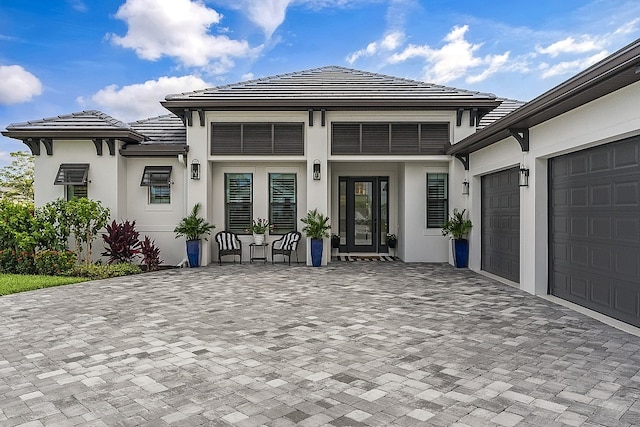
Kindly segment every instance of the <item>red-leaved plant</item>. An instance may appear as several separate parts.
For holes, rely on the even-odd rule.
[[[118,263],[128,263],[132,262],[133,258],[140,254],[140,248],[141,244],[139,240],[139,234],[135,229],[135,221],[132,222],[126,221],[118,223],[114,220],[111,224],[106,225],[107,234],[102,235],[104,241],[106,245],[105,250],[101,255],[109,257],[109,264]]]
[[[142,264],[146,267],[146,271],[152,271],[157,270],[159,266],[163,261],[159,258],[160,250],[155,246],[155,242],[146,235],[144,239],[141,243],[140,247],[140,251],[143,257]]]

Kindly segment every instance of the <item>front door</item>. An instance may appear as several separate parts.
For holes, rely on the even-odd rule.
[[[339,183],[340,187],[339,196],[340,201],[339,232],[341,238],[340,247],[340,252],[387,252],[386,235],[388,231],[388,177],[339,177]]]

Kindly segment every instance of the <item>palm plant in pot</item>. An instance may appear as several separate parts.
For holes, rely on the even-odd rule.
[[[198,203],[193,206],[191,213],[187,217],[183,218],[175,228],[176,238],[184,236],[186,240],[186,249],[190,267],[198,267],[200,263],[200,254],[201,236],[211,235],[211,230],[215,228],[215,225],[210,224],[203,218],[198,215],[202,205]],[[208,240],[205,236],[203,240]]]
[[[454,209],[453,213],[444,224],[442,227],[442,232],[444,236],[450,235],[453,241],[453,247],[454,263],[457,268],[466,268],[468,264],[469,245],[466,237],[472,227],[472,221],[465,217],[466,208],[461,211]]]
[[[301,229],[311,241],[311,251],[312,265],[315,267],[319,267],[322,261],[323,245],[323,239],[329,237],[328,231],[331,227],[328,223],[329,217],[321,213],[316,209],[309,211],[306,217],[300,220],[306,225]]]

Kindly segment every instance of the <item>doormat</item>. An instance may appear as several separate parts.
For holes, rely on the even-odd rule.
[[[400,260],[398,257],[383,255],[361,256],[345,255],[338,255],[337,258],[338,261],[346,261],[350,262],[359,261],[374,261],[391,262]]]

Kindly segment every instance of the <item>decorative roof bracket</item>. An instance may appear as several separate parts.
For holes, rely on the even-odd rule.
[[[509,129],[509,133],[517,140],[520,145],[523,152],[529,152],[529,129],[527,128],[521,129],[517,129]]]
[[[470,117],[469,126],[473,127],[477,127],[477,126],[479,122],[478,108],[474,108],[470,110]]]
[[[103,144],[102,146],[103,139],[101,138],[93,138],[92,140],[95,146],[97,155],[100,156],[104,155],[103,154]]]
[[[192,113],[190,109],[184,109],[184,116],[186,125],[190,127],[193,125],[192,117]]]
[[[199,117],[200,122],[200,126],[203,127],[205,126],[205,114],[203,109],[197,109],[197,110]]]
[[[53,153],[53,142],[52,138],[41,138],[40,140],[43,144],[45,148],[47,155],[51,156]]]
[[[309,109],[308,111],[309,115],[308,121],[309,125],[309,127],[313,127],[314,123],[314,111],[313,109]]]
[[[107,139],[106,138],[106,143],[109,150],[109,154],[112,156],[115,156],[115,139],[111,138]]]
[[[32,155],[40,155],[40,143],[39,139],[30,138],[26,138],[21,141],[30,149]]]
[[[326,111],[325,109],[321,109],[321,126],[324,127],[326,123],[326,119],[325,117]]]
[[[455,154],[455,157],[461,162],[464,167],[465,171],[468,171],[469,169],[469,162],[470,164],[469,154]]]
[[[456,126],[459,127],[462,125],[462,121],[464,112],[464,109],[461,108],[456,111]]]

